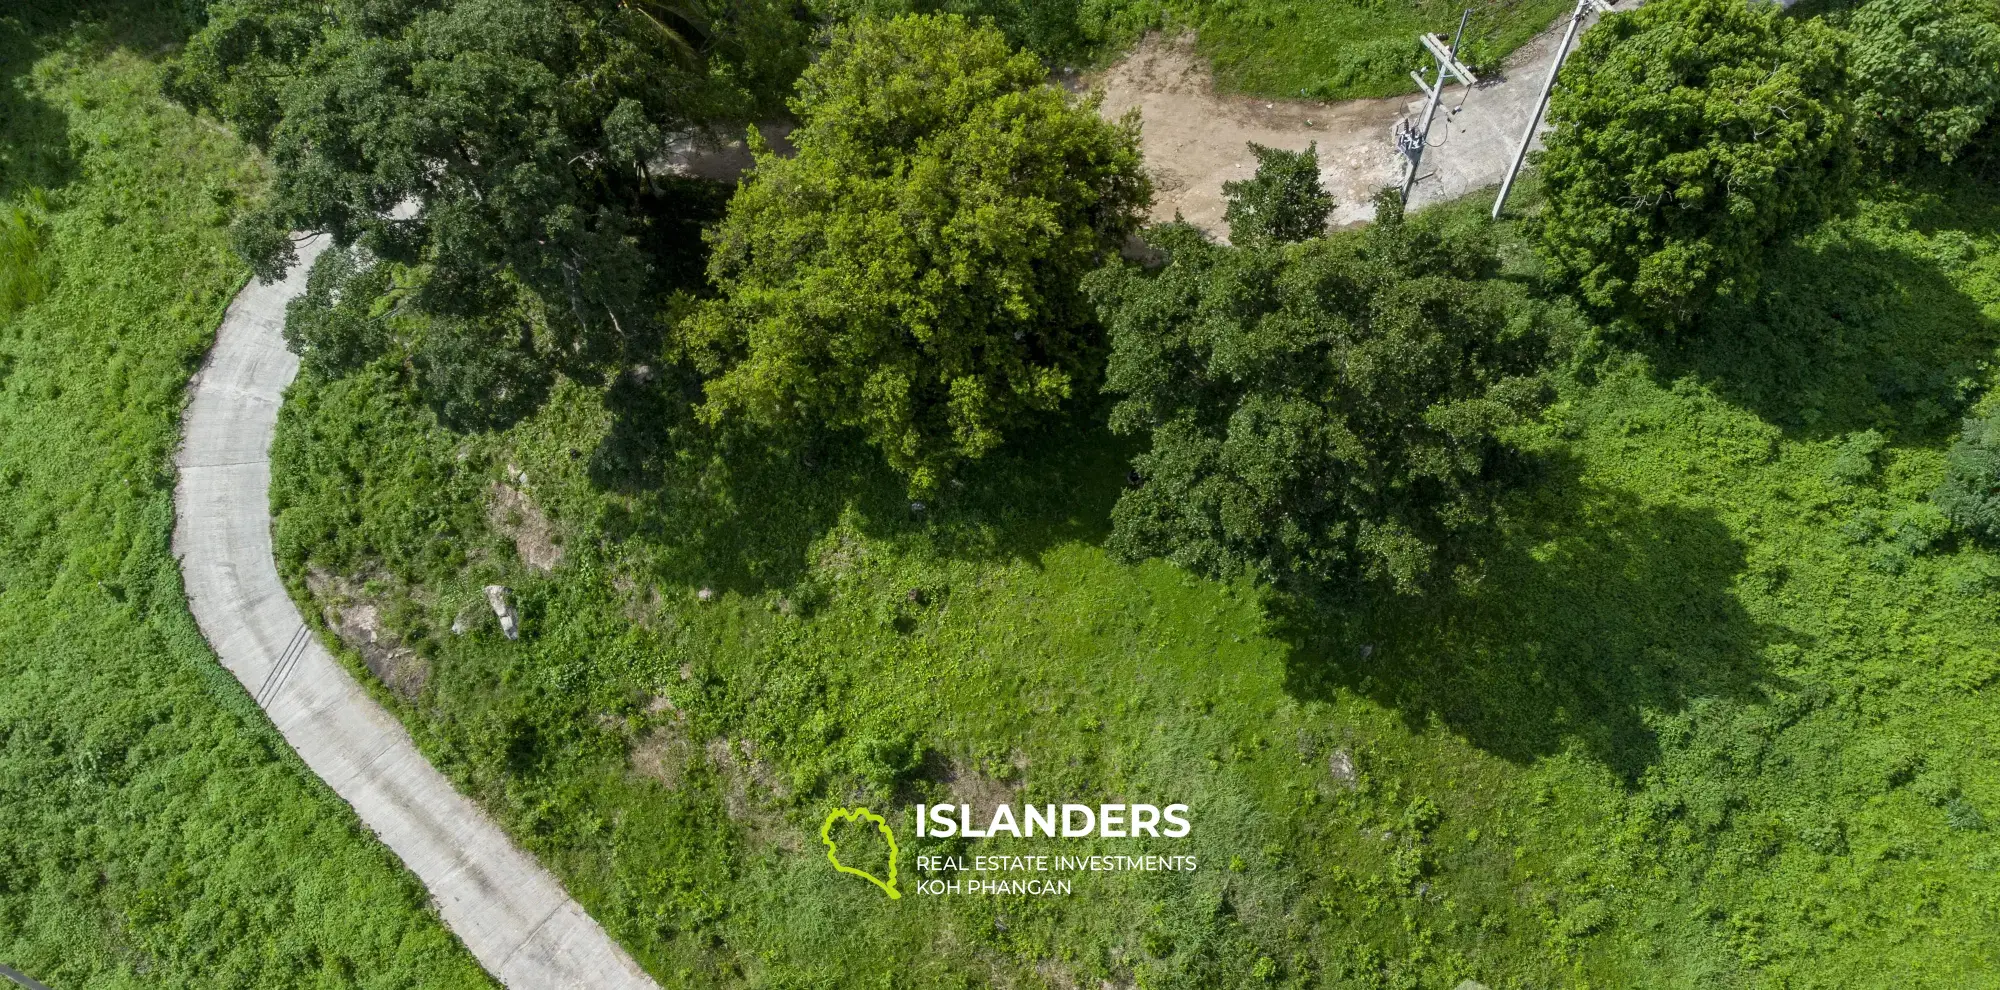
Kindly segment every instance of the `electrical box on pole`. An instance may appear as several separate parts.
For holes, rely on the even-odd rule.
[[[1401,193],[1402,198],[1407,204],[1413,186],[1418,177],[1431,126],[1448,76],[1469,87],[1477,84],[1477,78],[1457,57],[1471,10],[1467,8],[1462,15],[1458,30],[1448,46],[1442,37],[1431,33],[1422,34],[1419,40],[1437,62],[1435,77],[1429,84],[1413,71],[1412,75],[1426,96],[1425,108],[1415,124],[1407,118],[1398,121],[1394,130],[1394,137],[1398,150],[1406,160],[1406,171]]]

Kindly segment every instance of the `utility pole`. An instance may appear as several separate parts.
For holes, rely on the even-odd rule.
[[[1447,75],[1455,77],[1466,86],[1476,85],[1478,80],[1469,69],[1459,62],[1457,54],[1471,11],[1465,9],[1458,30],[1448,47],[1440,36],[1432,33],[1421,35],[1419,39],[1437,61],[1438,65],[1434,82],[1428,83],[1413,70],[1410,75],[1427,95],[1425,108],[1417,125],[1412,125],[1407,118],[1397,122],[1394,136],[1398,147],[1407,160],[1407,168],[1401,194],[1402,200],[1407,204],[1414,184],[1417,180],[1423,154],[1434,115],[1438,106]]]
[[[1604,0],[1579,0],[1548,72],[1534,111],[1523,135],[1516,155],[1503,183],[1492,212],[1493,220],[1499,218],[1546,112],[1555,82],[1585,18],[1592,13],[1611,13],[1611,5]]]

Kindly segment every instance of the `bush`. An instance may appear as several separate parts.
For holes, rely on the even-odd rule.
[[[859,430],[919,492],[938,484],[955,463],[985,455],[1023,416],[1056,408],[1089,373],[1098,331],[1076,283],[1119,249],[1151,196],[1140,166],[1136,120],[1113,126],[1099,119],[1095,101],[1070,102],[1032,55],[1011,50],[999,32],[952,16],[908,16],[847,26],[799,83],[795,158],[758,150],[757,163],[713,235],[709,276],[720,292],[681,326],[681,340],[709,381],[704,414],[711,423],[738,416],[767,426],[803,423]]]
[[[1855,114],[1858,139],[1877,159],[1908,164],[1926,157],[1952,162],[1991,120],[2000,99],[2000,12],[1991,2],[1981,7],[1969,0],[1869,0],[1854,11],[1848,23],[1855,37],[1850,68],[1856,83]]]
[[[1985,541],[2000,541],[2000,415],[1990,413],[1965,419],[1960,437],[1948,451],[1946,477],[1931,499],[1957,529]]]
[[[1229,225],[1231,242],[1238,246],[1299,241],[1321,235],[1335,204],[1322,185],[1315,143],[1302,153],[1270,148],[1253,143],[1248,145],[1259,163],[1253,179],[1224,182],[1223,191],[1226,201],[1225,220]]]
[[[1685,324],[1717,293],[1748,290],[1764,249],[1812,226],[1845,201],[1852,156],[1839,35],[1822,23],[1785,17],[1776,4],[1747,4],[1740,0],[1656,0],[1634,12],[1614,15],[1586,35],[1566,67],[1549,112],[1555,127],[1540,162],[1548,203],[1541,220],[1543,251],[1557,273],[1577,283],[1587,301],[1657,324]]]
[[[1261,578],[1308,585],[1358,574],[1416,592],[1432,577],[1453,538],[1489,520],[1507,446],[1502,434],[1539,406],[1544,388],[1536,370],[1547,344],[1534,319],[1522,318],[1502,284],[1467,279],[1467,252],[1439,244],[1435,228],[1405,221],[1393,196],[1383,196],[1368,234],[1239,250],[1213,244],[1191,227],[1170,224],[1149,236],[1172,260],[1155,275],[1122,265],[1094,275],[1089,285],[1114,344],[1106,388],[1121,397],[1111,416],[1115,432],[1148,436],[1150,447],[1134,461],[1143,485],[1123,495],[1114,509],[1113,549],[1127,558],[1159,556],[1208,575],[1250,572]]]

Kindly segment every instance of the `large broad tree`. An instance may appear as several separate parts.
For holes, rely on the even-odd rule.
[[[1545,388],[1538,370],[1549,343],[1537,307],[1504,283],[1479,277],[1493,256],[1475,230],[1456,237],[1429,219],[1406,224],[1393,194],[1378,200],[1378,221],[1367,233],[1240,249],[1213,244],[1191,226],[1168,224],[1148,236],[1171,259],[1156,273],[1125,264],[1106,268],[1088,282],[1114,343],[1105,386],[1120,397],[1111,428],[1150,441],[1134,464],[1142,483],[1122,496],[1114,511],[1113,549],[1128,558],[1157,556],[1216,577],[1245,573],[1298,588],[1367,577],[1406,592],[1421,591],[1469,546],[1470,531],[1490,520],[1509,459],[1508,431],[1541,404]]]
[[[783,18],[745,0],[730,20],[707,18],[698,7],[632,0],[219,0],[179,60],[168,89],[186,103],[213,110],[268,153],[276,171],[268,203],[237,221],[237,244],[261,275],[275,275],[294,263],[293,230],[324,231],[368,260],[398,267],[402,312],[436,317],[441,353],[528,342],[536,361],[588,364],[614,357],[639,336],[656,310],[647,239],[675,206],[661,197],[650,169],[664,150],[664,137],[719,116],[748,114],[757,89],[781,86],[785,72],[775,61]],[[476,339],[445,341],[455,327],[480,328]],[[489,325],[498,313],[510,327],[495,338]]]
[[[739,416],[766,425],[809,423],[858,430],[920,491],[938,484],[955,463],[991,451],[1012,423],[1055,408],[1087,378],[1099,331],[1078,281],[1120,250],[1151,195],[1140,167],[1136,122],[1105,123],[1094,100],[1077,100],[1048,82],[1048,72],[1033,56],[1012,50],[998,31],[951,16],[905,16],[843,26],[822,58],[804,74],[794,101],[796,157],[785,158],[763,149],[714,236],[709,276],[720,293],[682,325],[682,342],[709,379],[704,413],[712,422]]]
[[[1540,162],[1548,203],[1541,219],[1545,252],[1555,269],[1575,282],[1589,301],[1657,324],[1689,322],[1713,294],[1747,288],[1754,280],[1760,252],[1816,223],[1840,204],[1850,182],[1852,151],[1839,32],[1814,20],[1788,17],[1776,4],[1726,0],[1655,0],[1634,12],[1612,15],[1586,35],[1564,71],[1549,115],[1555,126]]]
[[[1907,164],[1929,158],[1951,162],[1993,118],[2000,101],[2000,5],[1988,0],[1866,0],[1846,20],[1854,35],[1850,65],[1858,90],[1854,101],[1858,140],[1876,158]]]

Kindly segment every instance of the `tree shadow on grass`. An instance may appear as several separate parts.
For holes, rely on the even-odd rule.
[[[0,16],[0,202],[16,202],[30,189],[51,189],[69,182],[77,167],[70,150],[68,117],[61,108],[32,92],[29,70],[41,54],[40,38],[28,27],[11,18]]]
[[[588,462],[593,484],[611,496],[598,527],[608,538],[645,557],[658,580],[752,593],[791,586],[809,575],[811,546],[840,524],[856,526],[869,540],[889,542],[905,553],[955,559],[1037,559],[1052,546],[1073,541],[1100,542],[1108,531],[1110,510],[1129,467],[1132,442],[1109,434],[1101,408],[1087,403],[1014,432],[1002,449],[963,467],[937,493],[912,501],[904,479],[888,468],[878,450],[850,434],[781,435],[745,430],[708,430],[695,424],[689,411],[701,392],[692,377],[675,373],[644,383],[626,377],[606,393],[614,425]]]
[[[1521,515],[1533,520],[1495,537],[1479,582],[1417,599],[1373,592],[1349,602],[1287,600],[1278,607],[1276,629],[1289,645],[1286,686],[1295,697],[1328,700],[1341,688],[1398,710],[1413,728],[1435,722],[1493,754],[1521,764],[1579,746],[1630,783],[1661,757],[1651,717],[1679,712],[1700,696],[1758,700],[1776,682],[1760,658],[1763,646],[1792,635],[1754,621],[1730,590],[1745,565],[1745,550],[1711,511],[1644,504],[1628,493],[1590,486],[1568,469],[1570,481],[1541,488]]]
[[[1953,430],[2000,338],[2000,327],[1947,276],[1949,238],[1929,250],[1908,241],[1887,247],[1849,235],[1832,234],[1775,251],[1755,299],[1718,301],[1695,333],[1650,348],[1661,373],[1673,379],[1691,374],[1797,439],[1821,439],[1874,428],[1910,440],[1935,440]],[[1982,211],[1973,191],[1940,190],[1957,229],[1988,233],[1997,225],[1990,193]],[[1927,212],[1932,223],[1947,219],[1933,208]]]

